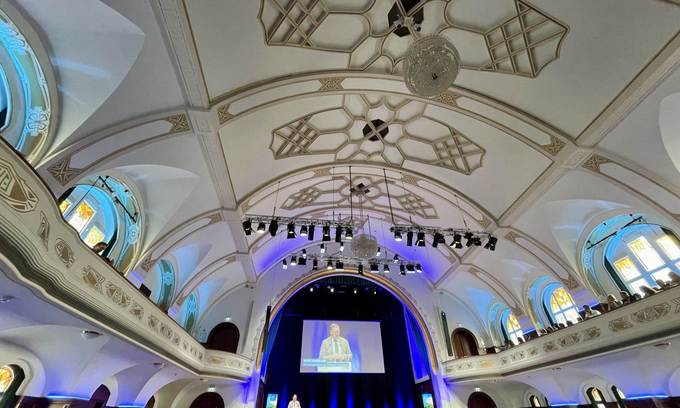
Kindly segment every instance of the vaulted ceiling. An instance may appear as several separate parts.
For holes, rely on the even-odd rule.
[[[143,281],[157,260],[172,257],[180,269],[179,303],[194,290],[203,291],[203,311],[246,283],[256,283],[287,254],[310,243],[263,236],[244,237],[239,225],[243,213],[272,213],[290,216],[328,217],[349,212],[350,165],[354,184],[363,183],[371,189],[360,210],[371,216],[371,230],[385,248],[424,264],[425,274],[393,279],[423,279],[428,287],[449,293],[481,316],[494,298],[522,313],[529,283],[546,274],[570,287],[580,301],[592,298],[578,278],[578,241],[586,227],[601,214],[624,207],[653,212],[675,223],[680,210],[680,151],[674,138],[680,127],[671,112],[678,107],[680,46],[680,6],[662,0],[445,0],[401,1],[422,23],[422,34],[442,34],[457,47],[464,67],[448,91],[429,100],[409,93],[401,77],[403,54],[413,38],[389,26],[394,0],[263,0],[219,2],[209,0],[85,1],[70,13],[56,13],[58,0],[16,0],[18,7],[34,17],[58,81],[60,124],[49,152],[37,168],[57,196],[85,175],[103,173],[119,176],[133,185],[144,210],[144,244],[133,276]],[[489,229],[502,239],[496,252],[447,247],[414,250],[389,239],[390,218],[383,167],[396,218],[434,226]]]

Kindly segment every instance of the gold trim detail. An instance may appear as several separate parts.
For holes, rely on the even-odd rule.
[[[334,91],[343,90],[342,83],[345,78],[343,77],[331,77],[327,78],[318,79],[321,84],[321,87],[319,88],[319,92],[330,91]]]
[[[168,122],[172,125],[169,133],[176,133],[185,132],[191,130],[188,120],[187,115],[183,113],[178,113],[180,114],[173,115],[163,119]]]
[[[555,136],[551,136],[551,141],[550,143],[545,145],[541,145],[542,148],[546,151],[553,156],[555,156],[566,146],[566,142],[562,141],[562,140]]]
[[[41,240],[46,251],[48,251],[49,245],[50,224],[46,216],[43,211],[40,211],[40,223],[37,234]]]
[[[10,163],[0,159],[0,199],[2,199],[16,211],[24,213],[33,211],[36,207],[39,200],[36,195],[23,179],[19,177]]]
[[[66,268],[70,268],[73,264],[75,260],[73,251],[67,243],[63,239],[57,238],[55,245],[55,251],[60,260],[65,264]]]
[[[224,124],[234,117],[234,115],[229,112],[230,104],[225,104],[217,108],[217,115],[219,124],[222,125]]]
[[[457,106],[457,99],[461,96],[453,92],[447,91],[439,95],[432,97],[431,100],[450,106],[454,107]]]
[[[582,167],[600,173],[600,167],[602,164],[611,163],[612,161],[605,157],[601,156],[597,154],[592,154],[582,165]]]
[[[69,155],[56,162],[48,167],[48,172],[63,186],[67,184],[82,173],[83,169],[70,167],[71,156]]]

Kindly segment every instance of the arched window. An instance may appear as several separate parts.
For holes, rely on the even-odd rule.
[[[460,358],[479,355],[477,344],[475,337],[469,330],[463,328],[459,328],[453,331],[451,336],[452,342],[454,349],[454,353],[457,358]]]
[[[606,402],[603,395],[602,391],[595,387],[591,387],[586,390],[586,396],[590,404],[591,408],[606,408]]]
[[[472,393],[468,399],[468,408],[496,408],[497,406],[494,401],[490,396],[485,393],[477,391],[477,392]]]
[[[613,276],[623,287],[631,292],[642,293],[640,287],[644,285],[651,287],[657,286],[656,280],[670,281],[669,272],[680,273],[680,247],[677,237],[669,230],[654,224],[633,224],[619,230],[615,236],[611,238],[605,250],[605,265]]]
[[[625,394],[616,386],[615,385],[611,387],[612,394],[613,394],[616,400],[618,408],[626,408],[625,400],[626,398]]]
[[[170,306],[173,299],[175,284],[175,274],[171,263],[166,260],[160,260],[157,265],[157,269],[159,274],[158,287],[159,287],[157,301],[157,305],[166,312]]]
[[[510,341],[516,345],[520,343],[519,337],[523,339],[524,335],[518,320],[512,312],[507,312],[502,321],[502,325],[503,329],[506,339]]]
[[[183,320],[182,325],[186,330],[187,332],[191,333],[194,327],[197,320],[198,310],[198,301],[196,296],[193,292],[185,301],[184,312],[184,316]]]
[[[533,408],[540,408],[541,406],[541,404],[539,398],[535,395],[531,395],[529,398],[530,407]]]
[[[43,70],[33,49],[21,31],[4,11],[0,10],[0,128],[2,135],[14,148],[25,156],[31,163],[41,156],[44,150],[50,129],[51,111],[50,98],[46,79]]]
[[[101,255],[112,261],[113,266],[124,273],[132,264],[138,248],[139,234],[141,222],[137,202],[134,196],[126,185],[111,177],[101,177],[97,176],[68,190],[59,201],[59,206],[64,218],[79,234],[82,240],[91,247],[103,242],[108,246],[102,251]]]
[[[102,384],[95,390],[90,399],[90,402],[94,402],[93,408],[105,408],[110,397],[110,390],[106,386]]]
[[[17,392],[25,377],[23,369],[16,365],[6,365],[0,367],[0,407],[10,406],[14,406]]]
[[[212,329],[205,344],[205,347],[214,350],[236,353],[238,348],[240,337],[240,333],[238,328],[234,323],[229,322],[219,324]]]
[[[567,321],[571,321],[573,323],[577,323],[579,316],[578,309],[569,293],[561,285],[549,285],[544,292],[543,302],[549,316],[554,324],[561,323],[567,326]]]

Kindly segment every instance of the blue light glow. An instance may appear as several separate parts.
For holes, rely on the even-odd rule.
[[[576,402],[563,402],[559,403],[553,403],[549,404],[553,407],[568,406],[578,406],[578,403]]]
[[[642,394],[644,395],[628,396],[627,395],[626,400],[636,400],[652,398],[669,398],[669,396],[665,394],[648,394],[646,395]]]
[[[53,394],[48,394],[46,398],[48,399],[61,400],[79,400],[88,401],[91,399],[87,397],[69,395]]]

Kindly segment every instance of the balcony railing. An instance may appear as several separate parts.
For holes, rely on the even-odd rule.
[[[146,347],[176,364],[201,375],[211,375],[245,381],[252,373],[253,361],[237,354],[207,350],[178,324],[141,293],[128,281],[83,243],[77,233],[64,220],[50,191],[31,166],[0,138],[0,246],[2,254],[12,263],[22,278],[41,290],[48,300],[70,306],[82,317],[136,344]]]
[[[448,360],[443,364],[445,377],[450,380],[461,380],[474,378],[502,376],[540,367],[563,363],[587,356],[592,356],[612,351],[631,345],[663,338],[680,332],[680,285],[593,318],[542,336],[498,353]]]

